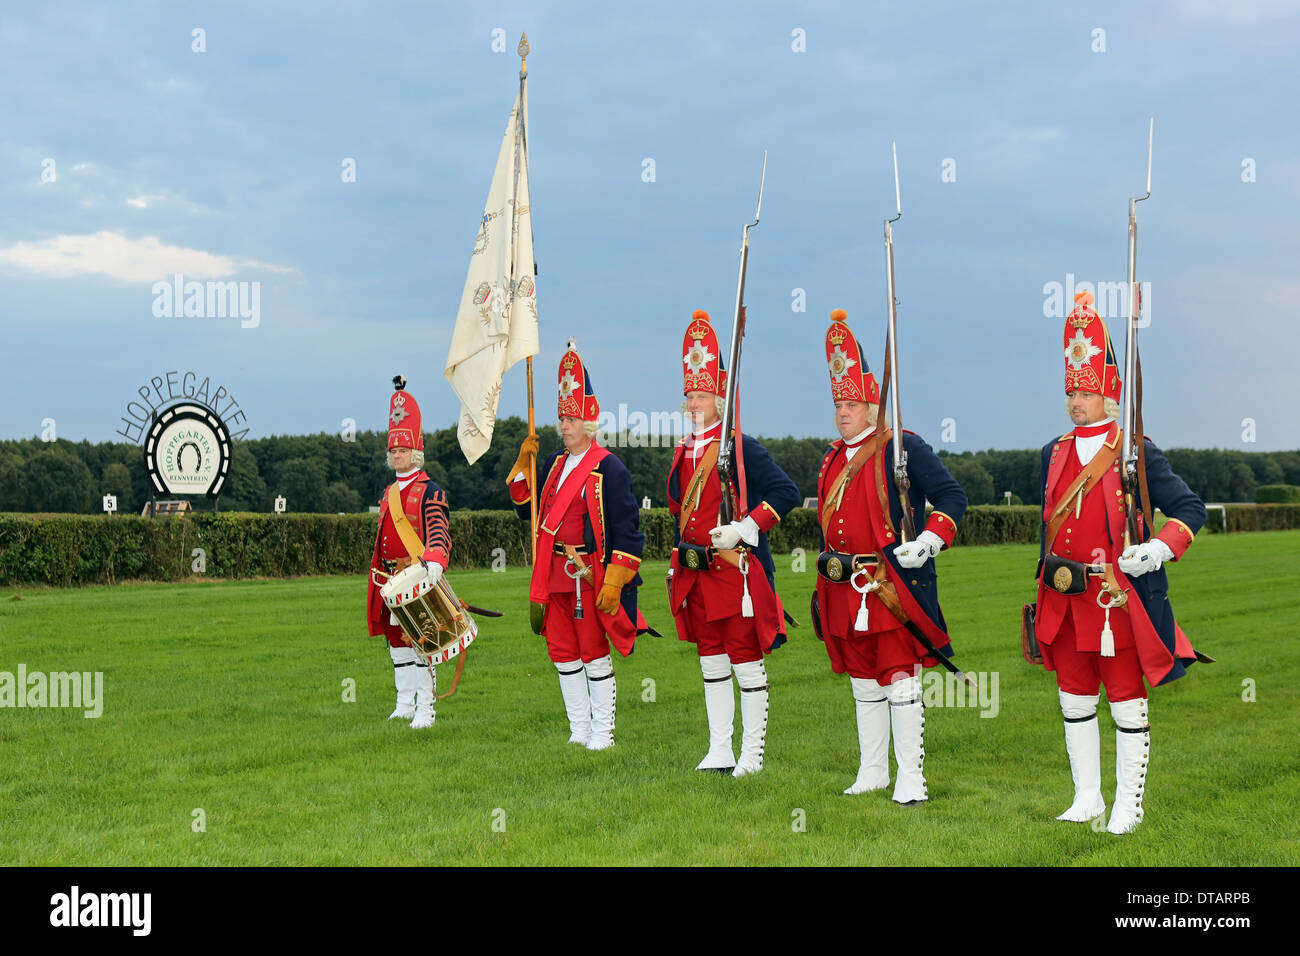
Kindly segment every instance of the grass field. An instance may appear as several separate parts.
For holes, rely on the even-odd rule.
[[[778,585],[803,626],[767,662],[772,691],[766,771],[743,781],[692,771],[708,744],[700,676],[693,646],[676,641],[662,588],[663,563],[647,566],[642,606],[666,639],[643,638],[631,659],[615,661],[619,687],[616,748],[597,754],[570,745],[554,669],[526,622],[526,569],[455,573],[454,582],[466,601],[507,611],[507,618],[484,622],[458,694],[439,705],[436,727],[420,733],[386,717],[393,705],[392,669],[382,640],[365,637],[361,577],[0,591],[0,672],[101,671],[103,715],[93,720],[72,709],[0,709],[0,864],[153,865],[335,864],[426,865],[602,864],[805,865],[1295,865],[1299,863],[1300,675],[1295,632],[1300,619],[1300,531],[1201,537],[1172,572],[1174,606],[1192,642],[1220,660],[1151,695],[1152,746],[1145,821],[1135,833],[1120,838],[1052,819],[1070,803],[1072,789],[1053,677],[1022,662],[1017,615],[1031,593],[1036,547],[1006,546],[958,549],[939,556],[942,598],[962,667],[998,677],[997,715],[983,718],[975,707],[934,706],[927,712],[926,769],[931,801],[918,809],[899,808],[885,792],[845,797],[859,760],[848,678],[833,676],[806,614],[814,577],[778,561]],[[1114,727],[1102,703],[1103,787],[1110,805],[1114,787]],[[344,700],[347,681],[355,681],[355,703]]]

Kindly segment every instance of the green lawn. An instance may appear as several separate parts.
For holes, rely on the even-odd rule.
[[[616,748],[597,754],[570,746],[554,668],[527,626],[526,569],[454,573],[457,590],[466,601],[507,611],[506,619],[484,621],[458,694],[441,704],[431,732],[384,720],[393,705],[392,671],[383,641],[365,636],[361,577],[0,591],[0,671],[103,671],[105,704],[98,720],[67,709],[0,709],[0,864],[152,865],[335,864],[542,864],[1295,865],[1299,862],[1300,675],[1293,633],[1300,618],[1300,531],[1201,537],[1172,572],[1174,606],[1192,642],[1221,661],[1152,694],[1152,756],[1144,825],[1124,838],[1053,820],[1072,795],[1054,678],[1020,659],[1017,615],[1031,595],[1036,548],[1016,545],[958,549],[939,556],[943,603],[962,667],[998,677],[998,713],[986,719],[973,707],[937,706],[928,711],[926,745],[930,804],[901,809],[883,792],[845,798],[858,763],[849,680],[834,676],[807,619],[813,572],[791,573],[791,558],[778,562],[778,584],[802,626],[767,662],[772,691],[766,771],[743,781],[692,771],[708,742],[695,648],[676,640],[662,587],[663,563],[649,565],[642,607],[666,639],[642,638],[633,657],[615,662],[619,688]],[[1108,804],[1113,794],[1113,724],[1102,705],[1103,777]],[[348,680],[355,681],[355,703],[342,699]],[[1254,703],[1242,700],[1247,680],[1254,682]]]

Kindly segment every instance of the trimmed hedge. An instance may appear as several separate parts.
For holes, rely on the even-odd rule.
[[[1225,504],[1227,529],[1230,532],[1241,532],[1283,530],[1300,528],[1300,504]],[[1206,524],[1206,528],[1213,531],[1219,529],[1218,514],[1212,510]]]
[[[1300,503],[1300,486],[1285,484],[1275,484],[1271,485],[1262,485],[1257,487],[1255,495],[1255,502],[1259,504],[1288,503]]]
[[[234,578],[366,573],[373,550],[378,518],[375,514],[337,516],[306,514],[195,513],[152,519],[130,516],[0,514],[0,586],[109,584],[132,579],[169,581],[199,577]],[[528,524],[507,511],[452,511],[453,568],[483,568],[502,556],[508,565],[528,564]],[[989,506],[969,507],[958,532],[957,545],[1037,543],[1041,530],[1041,510],[1035,506]],[[1226,504],[1229,532],[1300,529],[1300,504]],[[814,553],[819,545],[816,511],[797,508],[770,533],[773,553],[789,554],[798,547]],[[640,512],[647,559],[666,559],[672,546],[674,519],[665,507]],[[1221,531],[1219,514],[1212,512],[1203,531]],[[202,549],[203,571],[195,571],[195,549]]]
[[[137,579],[170,581],[195,576],[236,578],[249,577],[278,577],[363,571],[372,549],[376,525],[376,516],[276,515],[227,513],[201,513],[153,519],[132,516],[0,515],[0,584],[46,584],[63,586]],[[193,570],[201,560],[203,571]]]

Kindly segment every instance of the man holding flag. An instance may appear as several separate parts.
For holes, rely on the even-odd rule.
[[[538,501],[540,516],[530,588],[534,631],[545,636],[549,656],[556,666],[571,733],[569,741],[597,751],[612,747],[617,693],[610,644],[625,657],[632,653],[636,636],[648,629],[637,607],[637,587],[642,583],[638,573],[644,542],[629,472],[618,457],[594,442],[600,408],[588,373],[571,340],[559,366],[558,395],[559,430],[566,449],[550,456],[537,474],[544,476],[540,496],[534,496],[526,465],[537,455],[536,439],[526,438],[508,479],[511,497],[521,517],[529,518],[531,501]]]

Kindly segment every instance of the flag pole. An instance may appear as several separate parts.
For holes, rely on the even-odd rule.
[[[526,104],[525,92],[527,75],[526,58],[530,51],[526,33],[522,33],[516,52],[521,57],[520,72],[520,105],[517,121],[515,160],[514,200],[512,204],[512,237],[517,226],[517,209],[518,187],[521,163],[526,164],[527,160],[524,115]],[[532,453],[529,457],[528,474],[530,494],[530,558],[534,556],[538,527],[538,500],[536,476],[536,455]],[[526,356],[529,439],[536,439],[533,376],[533,356]],[[517,279],[512,274],[512,290]]]

